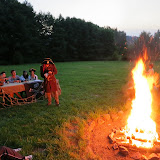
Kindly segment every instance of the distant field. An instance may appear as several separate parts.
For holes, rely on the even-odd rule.
[[[75,117],[82,119],[90,118],[93,112],[94,113],[100,114],[105,112],[109,109],[116,109],[118,110],[124,107],[125,101],[123,97],[122,89],[128,80],[130,72],[133,66],[133,63],[127,62],[114,62],[110,61],[108,62],[76,62],[56,63],[58,71],[58,75],[56,77],[59,79],[62,91],[62,95],[60,97],[60,107],[55,107],[54,103],[52,106],[46,107],[47,101],[40,102],[29,105],[19,106],[14,106],[13,108],[9,108],[0,110],[0,145],[5,145],[12,148],[17,148],[22,147],[23,149],[21,153],[25,155],[32,154],[35,160],[42,160],[59,159],[63,160],[70,159],[69,155],[65,150],[60,147],[60,138],[57,134],[57,131],[62,127],[64,123]],[[37,70],[36,73],[40,79],[39,68],[40,64],[27,64],[29,65],[5,66],[0,66],[0,71],[6,71],[8,77],[10,74],[10,69],[16,69],[18,76],[22,74],[23,70],[28,70],[33,67]],[[159,62],[157,62],[154,69],[158,72],[160,72]]]

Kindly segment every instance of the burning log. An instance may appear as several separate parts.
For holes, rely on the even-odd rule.
[[[160,153],[160,146],[158,145],[153,146],[152,148],[148,148],[138,147],[135,145],[133,145],[130,143],[116,142],[120,148],[121,146],[124,147],[125,147],[132,150],[136,151],[140,151],[145,152],[143,151],[147,152],[145,151],[152,153]]]
[[[116,143],[116,139],[114,138],[110,138],[110,142],[111,144]]]
[[[113,143],[115,144],[111,147],[115,150],[117,150],[119,147],[117,143]]]
[[[148,140],[139,138],[135,138],[134,136],[134,140],[142,142],[148,142]]]
[[[119,136],[125,135],[124,131],[118,130],[117,129],[116,134],[121,135]]]
[[[114,132],[111,133],[111,135],[110,133],[108,137],[111,139],[113,138],[114,134]]]
[[[124,147],[129,148],[131,145],[128,143],[116,143],[120,146],[118,147]]]
[[[129,154],[128,149],[123,146],[119,146],[119,151],[122,155],[127,156]]]
[[[121,141],[122,142],[128,140],[124,137],[116,137],[116,139],[115,137],[116,141]]]
[[[114,137],[114,133],[112,131],[112,133],[108,135],[108,137],[110,141],[110,143],[115,143],[116,141],[116,139]]]

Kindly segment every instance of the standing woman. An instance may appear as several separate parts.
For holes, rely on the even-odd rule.
[[[41,77],[45,78],[44,79],[44,89],[47,96],[48,101],[48,105],[51,105],[52,103],[52,97],[56,98],[55,99],[55,102],[58,107],[59,105],[58,91],[55,75],[57,74],[57,70],[55,65],[51,59],[49,58],[45,58],[40,68],[41,73]]]

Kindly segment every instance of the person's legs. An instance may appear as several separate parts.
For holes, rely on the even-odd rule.
[[[52,100],[51,93],[47,93],[48,105],[51,105],[52,104]]]
[[[20,92],[21,99],[22,98],[26,98],[27,96],[26,95],[26,91],[24,91]]]
[[[21,155],[17,152],[16,152],[12,149],[8,147],[4,146],[3,146],[1,147],[0,148],[0,159],[5,159],[3,160],[8,159],[13,159],[11,158],[19,160],[24,160],[25,158],[25,157]]]
[[[55,98],[56,105],[59,105],[59,101],[58,92],[57,90],[54,94],[54,98]]]

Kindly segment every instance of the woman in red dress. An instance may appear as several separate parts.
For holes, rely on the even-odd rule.
[[[52,103],[52,97],[56,98],[55,99],[55,102],[58,107],[59,105],[58,91],[55,75],[57,74],[57,70],[55,65],[51,59],[49,58],[45,58],[40,69],[41,73],[41,77],[45,78],[44,79],[44,89],[48,99],[48,105],[51,105]]]

